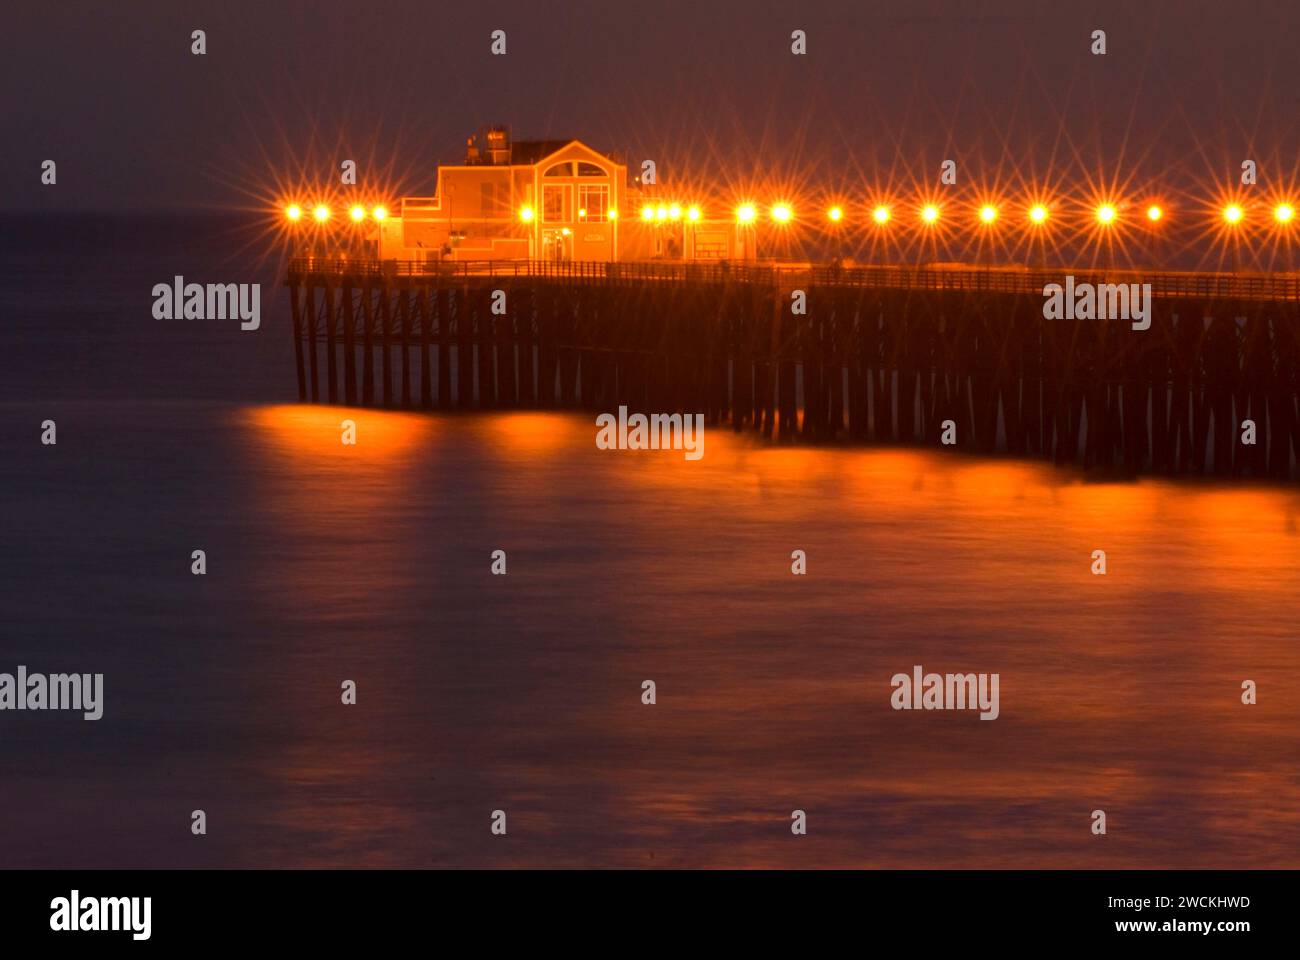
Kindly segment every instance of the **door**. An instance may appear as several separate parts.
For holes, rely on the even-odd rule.
[[[563,261],[571,258],[571,246],[569,242],[570,238],[568,231],[560,229],[547,229],[542,231],[542,240],[543,246],[542,259],[552,261]]]

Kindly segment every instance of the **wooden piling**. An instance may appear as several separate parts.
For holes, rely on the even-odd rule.
[[[451,365],[450,361],[451,345],[451,329],[455,319],[455,311],[457,302],[455,290],[442,287],[437,287],[433,298],[437,305],[437,323],[438,329],[437,352],[437,406],[445,410],[451,406]]]
[[[317,337],[317,316],[315,302],[315,283],[309,282],[307,288],[307,299],[305,313],[307,325],[305,333],[307,348],[309,352],[310,386],[310,398],[312,403],[319,402],[317,355],[316,341]]]
[[[379,288],[379,307],[381,362],[382,404],[386,408],[392,408],[393,402],[390,340],[393,326],[391,304],[392,290],[386,285]]]
[[[421,408],[427,410],[433,407],[431,357],[432,343],[432,300],[428,283],[420,283],[418,290],[416,303],[420,336],[420,367],[421,377],[420,388]]]
[[[412,406],[410,356],[411,339],[410,294],[409,286],[404,284],[398,291],[398,314],[400,326],[401,352],[401,407],[408,410]]]
[[[371,284],[367,282],[363,287],[361,293],[361,301],[363,320],[363,368],[362,401],[364,405],[372,405],[375,399],[374,378],[374,358],[375,320],[373,306],[373,293]]]
[[[303,350],[304,345],[303,320],[301,310],[300,295],[301,285],[297,282],[290,284],[292,317],[296,371],[299,403],[306,402],[307,398]]]
[[[328,402],[332,404],[338,404],[338,386],[336,352],[336,339],[337,299],[335,284],[328,283],[322,288],[325,296],[324,315],[326,331]]]
[[[345,282],[342,288],[341,315],[344,356],[344,399],[347,406],[355,406],[357,402],[356,379],[355,336],[355,323],[353,297],[353,289],[350,282]]]
[[[477,398],[478,406],[483,409],[490,409],[496,406],[496,392],[494,370],[494,349],[495,343],[493,333],[496,316],[493,312],[493,290],[484,289],[478,292],[475,331],[475,349],[477,360]]]
[[[466,284],[457,291],[456,336],[457,372],[457,408],[464,409],[472,407],[474,395],[473,348],[473,332],[478,304],[474,295],[475,290]]]

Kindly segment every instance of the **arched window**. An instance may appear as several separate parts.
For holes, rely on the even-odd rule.
[[[572,168],[573,164],[570,160],[555,164],[548,169],[542,174],[546,177],[569,177],[573,176]]]
[[[577,176],[582,177],[608,177],[607,171],[596,164],[580,161],[577,164]]]

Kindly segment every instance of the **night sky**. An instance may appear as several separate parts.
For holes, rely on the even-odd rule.
[[[630,160],[655,157],[663,181],[686,176],[741,184],[776,178],[799,187],[852,189],[859,184],[933,183],[941,160],[953,156],[966,176],[991,182],[1033,178],[1068,184],[1082,176],[1195,186],[1233,183],[1246,157],[1260,162],[1260,185],[1294,182],[1300,138],[1300,3],[1050,3],[926,0],[771,3],[656,0],[647,3],[199,2],[52,3],[19,1],[6,6],[0,63],[5,135],[0,139],[1,203],[9,210],[139,210],[262,205],[274,199],[276,181],[334,182],[341,158],[358,160],[362,186],[429,195],[437,162],[457,162],[467,136],[489,121],[510,124],[517,139],[575,136]],[[498,27],[508,33],[508,55],[489,55],[489,34]],[[809,55],[791,56],[790,32],[807,31]],[[58,161],[58,186],[41,186],[40,163]],[[1091,56],[1089,34],[1107,30],[1108,55]],[[191,55],[190,31],[207,31],[207,56]]]

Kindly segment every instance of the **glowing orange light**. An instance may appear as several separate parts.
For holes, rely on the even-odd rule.
[[[563,446],[566,439],[566,430],[569,425],[564,415],[539,413],[515,413],[501,415],[485,426],[506,451],[513,455],[520,455],[537,461]]]
[[[337,461],[341,458],[355,460],[354,447],[339,444],[339,422],[333,411],[320,407],[301,405],[259,406],[252,408],[251,421],[273,450],[292,455],[294,464],[306,468],[301,458],[306,457],[308,462]],[[406,449],[427,441],[432,421],[414,414],[367,410],[354,412],[359,437],[367,444],[367,456],[376,458],[371,462],[378,470],[380,464],[388,464],[401,457]],[[373,497],[371,484],[359,483],[348,495],[364,500]]]
[[[618,217],[618,213],[617,209],[610,208],[607,213],[607,218],[610,220],[616,220]]]
[[[641,212],[641,216],[644,221],[650,221],[654,219],[654,207],[647,205],[642,208]]]
[[[682,214],[682,209],[680,205],[676,204],[672,204],[669,208],[669,218],[673,220],[677,220],[681,218]]]
[[[371,213],[372,218],[376,221],[381,221],[385,220],[388,214],[387,208],[381,205],[374,208]]]
[[[980,209],[979,214],[981,220],[987,224],[991,224],[997,219],[998,211],[996,207],[990,205],[986,205]]]
[[[1234,204],[1226,207],[1223,212],[1223,216],[1226,221],[1231,224],[1235,224],[1241,221],[1244,215],[1241,207]]]
[[[1277,206],[1274,211],[1274,217],[1277,222],[1282,223],[1288,223],[1293,219],[1295,211],[1293,207],[1289,204],[1284,203]]]
[[[535,216],[535,213],[532,207],[525,205],[520,209],[519,214],[520,220],[525,223],[529,223],[533,221]]]
[[[1163,215],[1162,209],[1157,205],[1151,205],[1146,212],[1147,218],[1153,222],[1160,220]]]
[[[290,221],[296,222],[301,219],[303,212],[300,206],[295,204],[287,207],[285,212],[287,217]]]
[[[586,208],[580,208],[578,212],[579,219],[585,219],[587,215],[587,211]]]
[[[1029,217],[1032,222],[1036,224],[1043,224],[1048,218],[1048,209],[1043,205],[1039,204],[1032,207],[1029,212]]]
[[[323,222],[327,220],[331,214],[328,206],[320,205],[314,208],[313,215],[318,222]]]
[[[698,222],[701,218],[701,211],[699,207],[693,205],[688,209],[687,214],[688,219],[693,222]]]
[[[876,223],[882,225],[888,222],[890,218],[890,211],[888,207],[882,205],[876,207],[873,211],[872,216]]]
[[[667,219],[668,215],[668,210],[666,206],[660,205],[655,210],[655,218],[661,221]]]
[[[921,210],[921,219],[928,224],[933,224],[939,219],[940,211],[938,207],[933,205],[927,205]]]
[[[842,220],[843,214],[842,208],[838,206],[835,206],[830,208],[827,215],[830,220],[834,222],[838,222]]]
[[[1115,220],[1117,213],[1115,207],[1109,204],[1103,204],[1098,207],[1096,211],[1096,219],[1102,224],[1110,224]]]
[[[736,214],[738,222],[743,223],[751,223],[756,219],[757,213],[756,207],[752,204],[747,203],[740,205],[737,209]]]
[[[788,223],[792,218],[792,211],[789,205],[785,204],[776,204],[771,209],[771,218],[775,221],[781,223]]]
[[[364,207],[360,206],[353,206],[349,212],[351,219],[355,222],[361,222],[365,217],[366,213]]]

